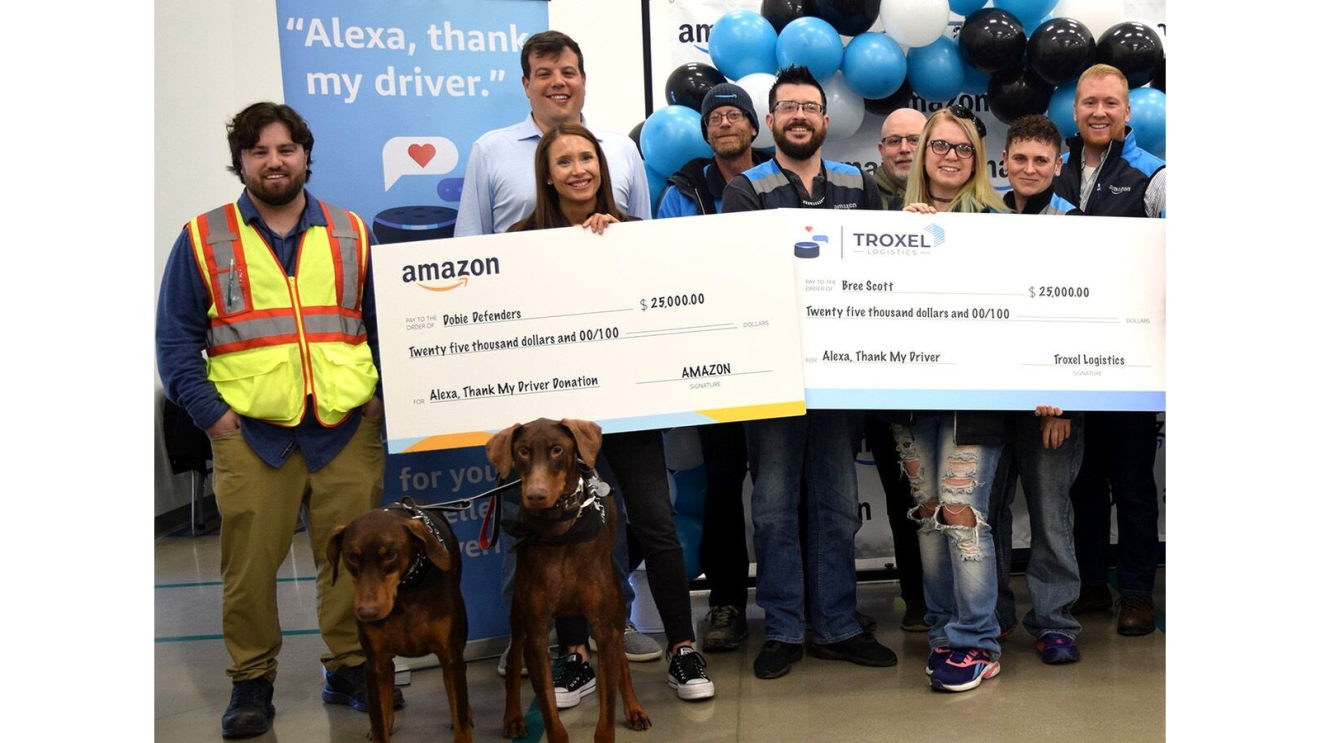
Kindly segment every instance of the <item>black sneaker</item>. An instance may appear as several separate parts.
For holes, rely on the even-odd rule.
[[[833,660],[844,660],[860,665],[878,667],[894,666],[897,661],[897,656],[893,651],[881,644],[871,634],[863,632],[845,640],[828,644],[810,643],[809,648],[812,655],[819,658]]]
[[[323,703],[347,705],[360,712],[369,712],[368,691],[365,663],[350,667],[342,667],[333,672],[324,671],[325,685],[322,692]],[[401,690],[396,686],[393,690],[393,708],[397,710],[405,706]]]
[[[234,682],[230,701],[222,717],[222,737],[227,738],[237,738],[261,735],[269,730],[275,709],[272,703],[273,695],[273,683],[264,677]]]
[[[702,639],[703,649],[709,652],[734,650],[738,648],[742,639],[748,637],[748,628],[745,616],[739,608],[731,605],[711,606],[708,616],[710,624]]]
[[[803,655],[803,646],[799,644],[793,644],[770,640],[765,643],[756,658],[753,666],[755,675],[762,679],[771,679],[781,677],[788,673],[792,663],[802,659]]]
[[[905,602],[905,610],[900,622],[900,627],[903,631],[914,632],[923,632],[931,630],[931,626],[925,619],[927,608],[924,602]]]
[[[670,687],[674,689],[680,699],[690,701],[709,698],[714,695],[714,685],[705,674],[705,658],[691,646],[683,646],[671,655],[668,671],[668,682]]]
[[[584,697],[595,692],[597,685],[596,676],[590,664],[579,653],[571,653],[563,661],[554,678],[554,690],[557,709],[567,709],[577,706]]]

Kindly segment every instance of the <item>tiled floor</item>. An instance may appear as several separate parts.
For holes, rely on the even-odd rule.
[[[1034,652],[1032,638],[1020,629],[1006,640],[1001,675],[966,694],[931,693],[922,669],[928,649],[924,634],[903,633],[897,627],[902,608],[895,583],[861,585],[859,607],[879,619],[878,640],[899,652],[898,667],[875,669],[807,657],[782,678],[764,682],[751,674],[751,664],[762,637],[763,617],[754,604],[749,609],[752,637],[738,652],[708,655],[708,670],[718,689],[714,699],[698,703],[681,703],[667,687],[664,662],[631,664],[634,685],[655,726],[647,733],[618,729],[619,741],[952,741],[1122,741],[1132,743],[1165,740],[1165,634],[1162,614],[1156,634],[1135,638],[1117,636],[1107,615],[1083,614],[1082,663],[1059,667],[1043,666]],[[231,687],[223,671],[229,660],[221,641],[217,538],[159,538],[156,547],[155,741],[161,743],[221,740],[219,721]],[[360,743],[368,733],[367,715],[320,702],[319,637],[307,628],[315,628],[315,589],[310,552],[301,534],[283,569],[278,591],[285,637],[274,703],[278,711],[272,731],[253,741]],[[409,705],[397,715],[394,739],[400,743],[449,740],[448,711],[439,669],[416,670],[404,690]],[[499,741],[504,691],[492,658],[469,662],[468,676],[477,741]],[[598,712],[595,696],[561,716],[573,740],[590,740]],[[1020,617],[1027,609],[1024,579],[1014,577]],[[693,593],[694,616],[705,614],[705,593]],[[1163,607],[1164,572],[1160,569],[1156,605]],[[533,700],[530,684],[524,683],[524,705]]]

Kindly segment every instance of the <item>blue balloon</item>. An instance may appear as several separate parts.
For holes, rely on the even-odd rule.
[[[1037,21],[1053,10],[1059,0],[995,0],[995,7],[1012,13],[1025,27],[1029,21]]]
[[[674,519],[675,528],[682,548],[687,580],[695,580],[702,572],[700,552],[703,530],[703,521],[684,514],[675,514]]]
[[[961,92],[973,95],[980,95],[987,94],[991,76],[987,74],[979,72],[963,59],[963,69],[964,77]]]
[[[900,88],[907,74],[907,61],[899,44],[885,34],[869,32],[853,37],[845,49],[842,65],[842,73],[845,81],[853,91],[867,99],[881,99],[893,94]]]
[[[665,189],[668,186],[667,181],[668,176],[658,173],[649,165],[645,165],[645,168],[651,200],[651,209],[653,216],[658,210],[659,204]]]
[[[685,106],[673,105],[655,111],[644,123],[641,134],[641,152],[646,164],[657,172],[667,176],[677,171],[691,159],[699,157],[714,157],[714,152],[702,136],[699,112]]]
[[[946,37],[942,36],[930,45],[910,49],[908,56],[908,81],[915,93],[928,101],[936,102],[949,100],[962,91],[964,82],[963,63],[957,44]]]
[[[786,24],[777,41],[775,51],[779,68],[795,65],[807,67],[815,79],[822,84],[839,70],[844,54],[842,41],[838,33],[828,22],[816,17],[803,17]]]
[[[1057,88],[1051,98],[1046,115],[1056,126],[1065,139],[1078,133],[1078,129],[1074,119],[1074,103],[1076,87],[1076,82]]]
[[[1130,125],[1138,147],[1163,158],[1166,147],[1166,93],[1153,88],[1144,87],[1130,90],[1129,99],[1131,110]]]
[[[706,503],[706,471],[703,465],[688,469],[671,471],[676,493],[673,500],[673,508],[676,513],[687,515],[700,521],[704,518]]]
[[[717,69],[731,81],[756,72],[775,73],[777,69],[776,54],[776,33],[770,22],[757,13],[747,10],[740,10],[726,14],[717,21],[711,29],[708,42],[711,58]]]
[[[975,11],[980,9],[986,5],[989,0],[949,0],[950,11],[965,17]]]

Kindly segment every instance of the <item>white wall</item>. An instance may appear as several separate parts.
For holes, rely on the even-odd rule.
[[[197,214],[236,197],[241,184],[224,168],[230,160],[224,134],[224,123],[245,105],[261,100],[283,101],[275,2],[271,0],[161,0],[155,4],[155,284],[158,288],[169,250],[185,222]],[[585,114],[594,124],[626,132],[645,117],[641,44],[641,6],[639,0],[555,0],[548,4],[550,27],[571,35],[583,49],[588,79]],[[188,503],[188,478],[170,474],[160,433],[159,410],[163,394],[156,378],[155,511],[157,515]],[[511,124],[526,113],[518,110],[509,114]]]

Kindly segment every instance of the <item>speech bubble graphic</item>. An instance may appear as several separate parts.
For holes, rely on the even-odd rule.
[[[437,185],[437,193],[440,199],[447,202],[460,202],[464,180],[465,179],[460,177],[458,178],[449,178],[441,180]]]
[[[402,136],[389,139],[382,149],[382,164],[387,192],[401,177],[411,175],[445,175],[456,167],[459,155],[455,143],[444,137],[413,137]]]

